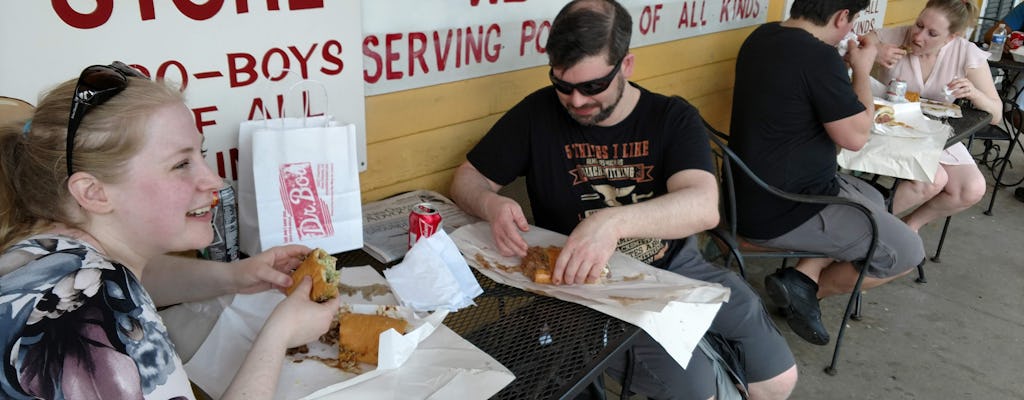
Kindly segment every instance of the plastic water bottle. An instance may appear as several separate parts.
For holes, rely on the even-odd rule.
[[[1009,33],[1007,26],[1001,22],[993,33],[991,42],[989,47],[990,55],[988,59],[991,61],[1000,61],[1001,59],[1005,43]]]

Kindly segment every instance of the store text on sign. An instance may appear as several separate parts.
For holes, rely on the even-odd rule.
[[[291,215],[299,240],[311,238],[328,237],[334,235],[332,221],[329,208],[319,196],[311,162],[282,164],[279,175],[282,199],[286,209]]]
[[[70,26],[81,29],[92,29],[103,25],[108,22],[114,11],[115,0],[95,0],[95,7],[91,12],[81,13],[70,6],[71,0],[52,0],[54,10],[60,19]],[[209,1],[204,4],[196,4],[191,1],[173,1],[174,6],[181,14],[193,20],[202,21],[213,17],[223,11],[226,1]],[[285,0],[285,8],[292,11],[297,10],[324,8],[323,0]],[[138,3],[140,20],[144,21],[157,19],[154,0],[139,0]],[[250,1],[242,0],[234,0],[235,14],[244,14],[249,12]],[[282,10],[282,0],[266,0],[267,10],[274,11]],[[131,3],[127,1],[117,1],[119,7]],[[251,3],[261,3],[259,0]]]

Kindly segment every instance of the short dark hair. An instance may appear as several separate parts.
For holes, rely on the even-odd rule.
[[[584,58],[607,52],[608,64],[611,65],[622,60],[628,52],[632,30],[632,19],[627,10],[615,0],[575,0],[564,6],[554,19],[546,45],[546,51],[549,57],[549,64],[553,67],[566,68],[574,65]]]
[[[849,10],[848,21],[853,19],[856,14],[866,8],[869,4],[869,0],[795,0],[790,9],[790,17],[802,19],[810,21],[819,26],[824,26],[829,22],[829,18],[835,13],[844,9]]]

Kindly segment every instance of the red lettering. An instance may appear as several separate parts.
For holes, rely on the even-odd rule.
[[[489,62],[493,63],[497,61],[500,55],[501,45],[497,41],[493,46],[487,47],[491,40],[493,34],[498,38],[500,38],[501,30],[499,24],[491,24],[487,30],[485,42],[485,59]]]
[[[263,102],[262,98],[257,97],[253,99],[247,119],[248,120],[256,120],[257,114],[258,112],[259,117],[258,119],[270,119],[269,112]]]
[[[379,39],[373,35],[369,35],[363,39],[363,55],[371,60],[373,63],[364,63],[363,78],[365,83],[376,83],[380,78],[383,72],[383,64],[381,56],[371,48],[379,45]],[[371,64],[376,65],[376,73],[370,73],[368,68],[371,67]]]
[[[503,0],[504,3],[511,3],[524,2],[527,0]],[[480,0],[470,0],[470,5],[474,7],[480,4]],[[495,4],[499,1],[497,0],[488,0],[489,4]]]
[[[427,36],[421,32],[410,32],[408,38],[408,47],[409,55],[408,66],[409,76],[413,76],[415,72],[415,64],[417,59],[424,73],[429,73],[429,69],[423,56],[426,50]]]
[[[141,65],[135,64],[129,64],[130,67],[137,70],[147,77],[152,79],[152,76],[149,70],[145,67]]]
[[[323,116],[325,112],[316,113],[312,113],[311,100],[310,92],[306,90],[303,90],[301,95],[304,114],[305,117],[312,117]]]
[[[289,9],[292,10],[312,9],[319,8],[323,8],[324,0],[289,0]]]
[[[58,17],[69,26],[80,29],[91,29],[102,25],[107,22],[112,14],[114,4],[112,0],[95,0],[96,4],[96,9],[87,14],[80,13],[73,9],[69,4],[69,0],[51,0],[51,4]]]
[[[92,12],[84,14],[80,13],[70,6],[71,0],[51,0],[51,6],[61,20],[72,27],[82,29],[90,29],[98,27],[108,22],[112,14],[115,2],[111,0],[95,0],[96,7]],[[191,19],[201,21],[209,19],[218,14],[224,7],[225,0],[173,0],[176,9],[183,15]],[[140,21],[156,20],[155,0],[138,0]],[[323,8],[324,0],[288,0],[288,10],[298,10]],[[234,0],[236,14],[245,14],[249,12],[249,0]],[[279,0],[267,0],[267,9],[271,11],[277,11],[281,9]],[[123,5],[129,2],[118,2]],[[517,0],[504,0],[508,1],[519,1]]]
[[[320,71],[327,75],[336,75],[341,73],[344,69],[344,62],[340,57],[343,51],[342,44],[336,40],[330,40],[324,43],[321,54],[326,64],[337,66],[337,68],[320,67]]]
[[[729,22],[729,12],[730,4],[731,0],[722,0],[722,6],[721,6],[719,22]]]
[[[216,162],[217,166],[218,174],[221,178],[226,178],[226,172],[224,156],[224,152],[216,152]]]
[[[230,179],[234,180],[238,180],[238,165],[237,167],[239,151],[238,148],[231,148],[226,152],[228,153],[227,160],[230,166]],[[220,151],[215,154],[218,174],[221,178],[227,178],[227,171],[225,167],[225,152]]]
[[[180,90],[184,91],[188,84],[188,75],[183,64],[177,61],[172,60],[164,63],[159,66],[156,74],[158,80],[165,80],[168,74],[168,71],[172,66],[178,70],[178,74],[174,80],[179,81],[181,85]]]
[[[446,67],[452,39],[453,32],[450,28],[447,32],[443,53],[442,54],[440,43],[439,33],[436,31],[433,32],[433,36],[435,55],[435,59],[437,63],[437,71],[444,71]]]
[[[642,10],[639,20],[639,29],[641,34],[656,33],[656,26],[661,17],[660,17],[659,13],[663,6],[662,4],[656,4],[653,8],[650,6],[645,6]]]
[[[229,159],[232,173],[231,174],[231,180],[238,180],[238,169],[237,165],[239,156],[239,150],[236,146],[235,148],[229,148]]]
[[[385,59],[387,60],[385,64],[386,76],[386,80],[394,80],[401,79],[403,76],[402,72],[393,69],[394,62],[399,61],[401,54],[396,51],[396,46],[393,46],[393,43],[398,40],[402,39],[403,34],[397,33],[390,33],[385,35]]]
[[[705,26],[707,23],[704,12],[706,1],[702,0],[700,4],[700,14],[698,19],[697,12],[697,5],[696,0],[684,2],[681,14],[676,28],[690,27],[690,28],[698,26],[698,20],[700,26]]]
[[[154,0],[139,0],[140,10],[140,17],[142,21],[152,20],[155,19],[155,15]]]
[[[456,54],[455,65],[457,69],[461,66],[462,60],[461,52],[463,40],[463,31],[460,29],[456,31],[456,49],[455,56]],[[468,58],[467,63],[468,65]]]
[[[203,114],[210,112],[214,112],[219,109],[215,106],[206,106],[208,107],[193,108],[192,110],[196,126],[200,133],[204,133],[204,127],[216,125],[217,121],[212,119],[208,120],[203,118]]]
[[[546,33],[551,29],[550,21],[545,20],[540,22],[539,28],[536,21],[529,20],[523,22],[522,27],[520,48],[519,55],[522,56],[526,55],[526,49],[530,42],[532,42],[537,53],[544,54],[546,51],[544,47],[546,43]]]
[[[272,81],[279,81],[284,79],[288,74],[290,67],[290,59],[284,50],[277,48],[273,48],[264,55],[262,62],[262,68],[263,76],[266,77]],[[271,60],[274,55],[278,55],[281,59],[281,66],[279,74],[275,76],[271,76],[270,66]]]
[[[230,88],[246,86],[255,82],[258,76],[255,70],[256,59],[253,56],[245,53],[227,53],[228,60]],[[239,75],[244,75],[243,79],[239,79]],[[239,65],[240,61],[244,64]]]
[[[481,58],[483,38],[478,39],[473,35],[473,31],[471,27],[466,27],[466,51],[465,53],[467,66],[471,60],[472,57],[478,64],[481,63]],[[483,26],[478,26],[478,35],[483,37]]]
[[[520,45],[519,56],[525,56],[525,49],[528,43],[534,40],[536,36],[536,25],[535,21],[531,20],[526,20],[528,21],[523,21],[521,29],[521,40]]]
[[[187,17],[198,21],[202,21],[211,18],[219,12],[223,5],[224,0],[210,0],[202,4],[196,4],[189,0],[172,0],[178,10]]]
[[[318,45],[314,43],[305,54],[300,53],[299,49],[294,46],[289,46],[288,48],[290,51],[296,58],[299,62],[301,71],[301,77],[304,79],[308,79],[309,77],[307,64],[312,54]]]

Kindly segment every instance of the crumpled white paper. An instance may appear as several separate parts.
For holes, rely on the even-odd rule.
[[[473,298],[484,293],[458,249],[444,230],[439,230],[431,236],[419,239],[406,254],[402,262],[384,271],[385,276],[393,292],[401,305],[417,311],[431,311],[441,309],[455,311],[470,305],[474,305]]]
[[[379,367],[360,374],[348,373],[312,360],[299,363],[288,361],[283,365],[275,398],[286,399],[342,399],[363,398],[386,399],[424,399],[445,398],[444,393],[468,394],[457,398],[484,399],[496,393],[514,379],[514,375],[495,360],[440,323],[448,311],[435,312],[428,319],[412,321],[411,309],[399,308],[405,311],[412,326],[420,328],[403,336],[391,330],[382,334]],[[253,339],[270,312],[283,297],[278,292],[265,292],[255,295],[237,295],[220,317],[198,351],[185,365],[190,378],[205,391],[215,398],[220,398],[251,346]],[[384,278],[369,266],[341,268],[341,279],[354,293],[340,295],[345,307],[357,312],[367,312],[381,305],[394,305],[394,297],[389,293],[375,293],[375,287],[386,284]],[[310,344],[310,354],[317,353],[333,358],[338,355],[335,349],[315,341]],[[393,356],[396,347],[405,347],[409,354]],[[168,324],[168,330],[193,332]]]
[[[892,105],[895,111],[895,120],[906,123],[909,127],[874,124],[869,140],[859,151],[841,150],[837,156],[837,163],[843,168],[905,179],[932,182],[938,169],[940,156],[952,131],[951,126],[924,117],[918,102],[899,103],[890,103],[875,98],[875,102]]]
[[[558,285],[536,283],[518,271],[506,271],[499,268],[488,268],[482,265],[477,256],[489,263],[510,266],[520,265],[519,257],[502,257],[494,243],[488,222],[479,222],[459,228],[451,235],[471,265],[496,282],[583,305],[640,327],[659,343],[683,368],[687,365],[693,350],[710,325],[722,303],[729,300],[729,289],[717,284],[700,281],[649,266],[617,251],[609,261],[611,276],[596,284]],[[523,233],[523,237],[530,246],[564,245],[567,236],[531,225],[529,232]]]

